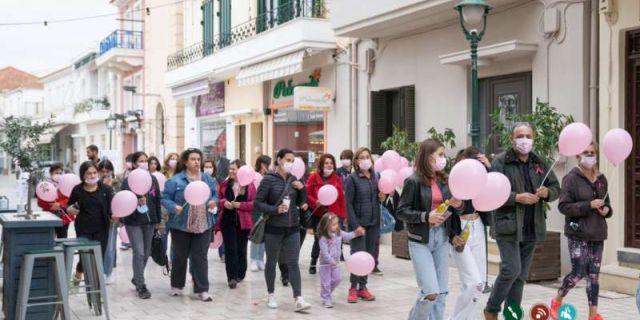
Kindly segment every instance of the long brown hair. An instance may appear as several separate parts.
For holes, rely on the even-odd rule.
[[[437,178],[444,182],[446,179],[446,175],[442,172],[436,172],[432,167],[430,163],[430,156],[436,152],[439,148],[444,146],[440,141],[433,139],[426,139],[420,143],[419,149],[415,159],[415,173],[422,184],[430,185],[432,180]]]
[[[359,164],[357,160],[361,154],[365,152],[369,153],[369,155],[371,159],[371,167],[369,170],[373,176],[374,170],[374,163],[375,165],[370,149],[366,147],[360,147],[355,153],[352,161],[352,165],[355,169],[356,172],[360,172],[360,169]],[[334,163],[335,165],[335,160]]]
[[[320,237],[324,237],[329,238],[331,237],[330,227],[335,220],[336,222],[338,218],[334,213],[330,212],[326,212],[321,219],[318,224],[317,231]]]

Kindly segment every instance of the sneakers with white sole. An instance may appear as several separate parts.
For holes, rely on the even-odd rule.
[[[294,310],[296,312],[300,312],[308,309],[311,308],[311,305],[305,301],[304,300],[301,296],[300,296],[296,298]]]
[[[256,260],[252,260],[250,267],[250,270],[253,272],[258,272],[259,270],[258,262]]]
[[[267,306],[272,309],[274,309],[278,308],[278,304],[274,294],[272,293],[268,295],[267,302]]]
[[[114,273],[109,274],[111,275],[105,275],[105,284],[107,285],[111,285],[115,283],[115,277]]]
[[[323,306],[326,308],[332,308],[334,307],[331,301],[325,301],[327,302],[323,302]]]
[[[172,287],[170,292],[169,295],[175,297],[182,296],[183,294],[183,293],[182,289],[178,288]]]
[[[207,292],[203,292],[198,294],[199,299],[204,302],[209,302],[213,301],[213,299],[211,295]]]
[[[265,265],[264,261],[258,261],[258,267],[260,271],[261,269],[261,271],[265,269]]]

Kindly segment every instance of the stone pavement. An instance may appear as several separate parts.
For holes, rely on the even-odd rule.
[[[148,301],[136,298],[134,289],[130,282],[132,276],[131,265],[131,251],[119,251],[115,284],[108,287],[111,319],[152,320],[205,319],[339,319],[349,320],[366,319],[406,319],[416,296],[417,288],[411,262],[393,257],[389,239],[383,239],[380,255],[380,268],[385,272],[383,276],[369,276],[369,288],[377,297],[376,301],[347,304],[348,274],[343,264],[342,269],[343,282],[333,295],[335,307],[331,309],[322,308],[319,296],[320,287],[318,275],[310,275],[307,271],[313,238],[308,236],[301,251],[302,287],[303,297],[314,306],[305,314],[294,313],[291,287],[284,287],[276,280],[276,293],[280,307],[276,310],[268,309],[265,304],[266,288],[263,272],[248,272],[246,279],[234,290],[227,288],[224,267],[214,249],[209,251],[209,269],[210,291],[215,300],[209,303],[200,302],[190,295],[176,298],[168,295],[170,287],[169,278],[163,275],[160,267],[150,260],[146,273],[147,285],[153,296]],[[605,319],[639,319],[634,297],[601,291],[600,311]],[[547,302],[556,292],[559,282],[538,284],[526,284],[523,305],[526,314],[533,304]],[[579,320],[587,319],[587,302],[584,288],[586,283],[582,282],[569,294],[565,301],[577,307]],[[73,319],[101,319],[90,312],[84,296],[78,295],[71,298]],[[450,315],[459,290],[458,272],[453,265],[449,270],[449,296],[447,300],[446,316]],[[6,193],[10,198],[15,197],[15,179],[0,175],[0,194]],[[488,298],[488,294],[483,294],[478,304],[477,319],[482,319],[481,310]],[[345,255],[348,256],[348,246],[345,246]],[[185,294],[193,288],[188,285]]]

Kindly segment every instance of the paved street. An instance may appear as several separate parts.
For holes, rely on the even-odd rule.
[[[348,274],[343,265],[343,283],[334,295],[335,309],[323,309],[319,297],[320,289],[318,275],[309,275],[307,271],[312,240],[310,235],[302,248],[301,260],[303,295],[313,306],[307,314],[294,313],[290,287],[284,288],[277,281],[276,292],[281,307],[277,310],[268,309],[265,304],[266,288],[262,272],[248,272],[247,279],[232,291],[226,285],[223,264],[214,250],[209,251],[209,276],[214,303],[203,303],[188,295],[178,298],[168,296],[170,278],[163,276],[161,268],[151,261],[146,273],[147,285],[153,296],[150,300],[142,300],[136,297],[131,281],[131,251],[118,251],[117,282],[108,288],[111,315],[113,319],[159,320],[196,319],[302,319],[341,319],[347,320],[368,319],[405,319],[411,307],[417,290],[410,261],[392,257],[390,241],[381,246],[381,267],[384,276],[371,276],[369,288],[377,297],[376,302],[362,302],[352,305],[345,303],[348,286]],[[601,291],[600,306],[601,313],[605,319],[638,319],[634,297]],[[526,311],[535,303],[546,302],[553,296],[559,283],[526,284],[524,307]],[[586,297],[584,289],[585,283],[581,282],[565,301],[577,306],[579,319],[586,319]],[[91,314],[84,296],[78,295],[71,298],[74,319],[101,319]],[[457,269],[450,268],[450,293],[447,303],[447,317],[453,307],[459,288]],[[16,197],[11,195],[13,179],[2,176],[0,180],[0,193],[7,193],[12,200]],[[484,294],[479,304],[483,307],[489,295]],[[481,319],[480,308],[476,319]],[[189,284],[184,292],[192,290]]]

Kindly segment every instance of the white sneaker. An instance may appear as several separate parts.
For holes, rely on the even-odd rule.
[[[198,294],[199,299],[204,302],[209,302],[213,301],[213,299],[211,295],[207,292],[203,292]]]
[[[175,297],[182,296],[183,294],[182,289],[178,288],[172,287],[170,292],[169,295]]]
[[[258,267],[260,270],[264,270],[265,269],[265,265],[264,261],[258,261]]]
[[[259,269],[258,262],[254,260],[253,259],[250,266],[250,270],[253,272],[255,272],[259,271]]]
[[[329,302],[323,302],[323,306],[326,308],[332,308],[334,307],[332,303],[333,302],[327,301]]]
[[[111,285],[115,283],[115,275],[116,274],[112,273],[108,275],[105,275],[105,284],[107,285]]]
[[[308,309],[312,306],[308,303],[300,296],[301,297],[297,297],[296,300],[294,310],[296,312],[300,312]]]
[[[274,309],[278,308],[278,304],[276,300],[275,295],[272,293],[268,295],[267,304],[268,307],[272,309]]]

